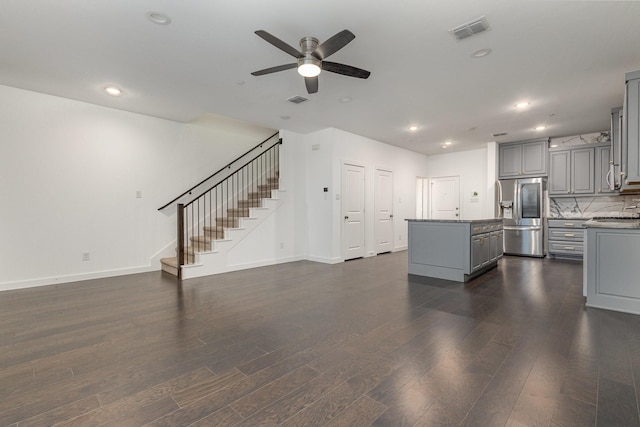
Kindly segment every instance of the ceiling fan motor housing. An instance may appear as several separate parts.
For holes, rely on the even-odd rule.
[[[302,76],[309,77],[314,77],[318,75],[322,69],[321,60],[311,54],[317,49],[319,41],[313,37],[305,37],[300,40],[300,45],[303,56],[297,60],[298,71]]]

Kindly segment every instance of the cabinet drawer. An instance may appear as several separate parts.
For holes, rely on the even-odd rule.
[[[472,224],[471,227],[471,235],[476,235],[489,232],[492,231],[492,224],[482,223],[478,224]]]
[[[548,252],[553,253],[571,254],[582,255],[583,253],[583,242],[553,241],[549,241]]]
[[[583,219],[549,219],[548,224],[549,228],[582,228],[583,223],[587,221]]]
[[[549,228],[549,240],[562,240],[571,242],[576,241],[582,242],[584,239],[584,231],[580,229],[564,228]]]

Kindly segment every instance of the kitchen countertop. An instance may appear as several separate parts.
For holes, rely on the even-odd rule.
[[[583,224],[583,227],[588,228],[604,228],[627,229],[640,229],[640,219],[636,218],[607,218],[605,219],[591,219],[587,221]]]
[[[478,219],[474,220],[452,219],[414,219],[408,218],[404,221],[416,222],[420,222],[451,223],[468,223],[472,224],[477,223],[502,223],[502,218]]]

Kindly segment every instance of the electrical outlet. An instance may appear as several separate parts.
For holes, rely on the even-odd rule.
[[[88,252],[83,252],[82,255],[82,261],[90,261],[90,253]]]
[[[136,198],[141,199],[142,197],[142,190],[137,190],[136,193]]]

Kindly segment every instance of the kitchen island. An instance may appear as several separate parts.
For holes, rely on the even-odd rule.
[[[583,268],[583,291],[586,297],[586,305],[590,307],[606,309],[636,314],[640,314],[640,219],[596,219],[585,222],[585,254]]]
[[[503,253],[502,219],[463,220],[441,220],[407,219],[408,223],[408,273],[412,274],[461,282],[466,282],[496,266]]]

